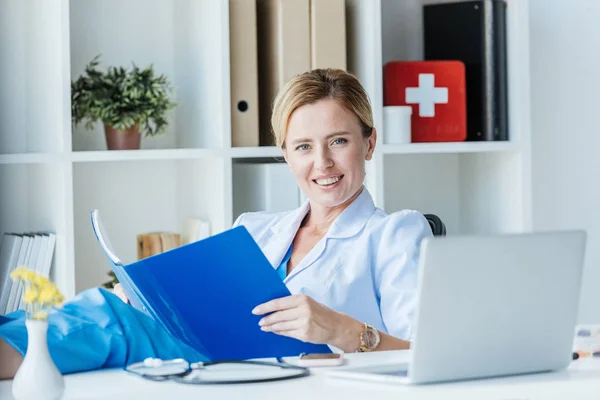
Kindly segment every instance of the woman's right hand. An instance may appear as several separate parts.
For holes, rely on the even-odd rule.
[[[123,300],[125,303],[129,304],[129,300],[123,289],[122,285],[119,283],[117,283],[113,288],[113,293]]]

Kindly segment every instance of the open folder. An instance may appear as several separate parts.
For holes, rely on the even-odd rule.
[[[252,314],[252,308],[269,300],[290,295],[289,291],[245,227],[240,226],[210,237],[125,265],[115,254],[104,229],[97,209],[91,212],[92,228],[132,306],[145,313],[164,326],[169,333],[212,360],[239,360],[243,359],[294,356],[304,353],[331,353],[329,346],[312,344],[295,339],[260,330],[258,323],[261,317]]]

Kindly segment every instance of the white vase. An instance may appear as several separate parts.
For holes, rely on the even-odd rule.
[[[48,321],[34,320],[27,319],[26,324],[28,335],[28,345],[26,355],[13,380],[12,390],[13,397],[17,400],[42,399],[55,400],[60,399],[64,392],[64,379],[51,357],[48,348],[47,339]]]

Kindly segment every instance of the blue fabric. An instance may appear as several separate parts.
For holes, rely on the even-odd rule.
[[[287,273],[287,266],[288,262],[291,257],[293,245],[291,244],[287,252],[282,261],[276,270],[278,274],[282,281],[286,279]]]
[[[184,358],[191,362],[207,361],[206,357],[173,337],[160,325],[146,315],[127,304],[111,292],[100,288],[94,288],[82,292],[61,308],[51,310],[48,317],[48,343],[50,353],[59,370],[64,374],[104,368],[123,367],[131,363],[141,361],[148,357],[156,357],[164,359]],[[27,348],[27,336],[24,311],[17,311],[0,318],[0,337],[24,355]]]

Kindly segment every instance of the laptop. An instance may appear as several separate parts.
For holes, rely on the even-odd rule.
[[[567,367],[571,361],[574,336],[576,326],[586,239],[585,231],[560,231],[554,232],[473,236],[453,236],[428,238],[423,241],[419,267],[418,298],[415,333],[407,363],[331,369],[322,373],[330,377],[393,383],[414,384],[454,381],[559,370]]]

